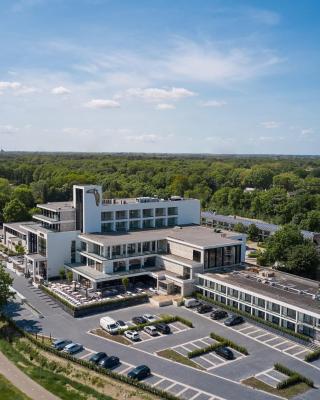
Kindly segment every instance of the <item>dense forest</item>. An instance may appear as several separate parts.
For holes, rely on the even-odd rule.
[[[125,154],[45,153],[14,153],[0,152],[0,221],[16,221],[28,219],[37,202],[71,200],[72,185],[78,183],[93,183],[102,185],[105,198],[147,196],[155,195],[165,198],[173,194],[199,198],[204,209],[211,209],[224,214],[234,214],[257,218],[281,224],[292,223],[301,228],[314,231],[320,231],[320,157],[254,156],[167,155]],[[256,190],[246,191],[248,187]]]

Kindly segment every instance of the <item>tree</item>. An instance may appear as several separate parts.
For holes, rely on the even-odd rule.
[[[65,279],[66,275],[65,268],[63,267],[62,266],[59,270],[60,279],[63,280]]]
[[[15,247],[15,252],[16,250],[17,254],[21,255],[25,254],[25,249],[21,244],[17,244]]]
[[[316,273],[320,260],[316,249],[312,242],[308,241],[307,240],[304,244],[300,244],[292,248],[288,254],[287,260],[284,264],[283,270],[296,274],[301,275],[305,275],[311,277],[315,277]]]
[[[66,273],[66,278],[69,283],[73,280],[73,275],[72,271],[69,271],[69,269]]]
[[[255,224],[250,224],[247,230],[248,238],[250,240],[254,241],[258,240],[259,234],[259,230]]]
[[[30,215],[25,205],[20,201],[16,199],[14,199],[9,202],[8,202],[4,208],[3,213],[4,221],[7,222],[17,222],[30,220]]]
[[[315,210],[311,210],[307,215],[307,217],[300,222],[300,227],[303,229],[315,232],[320,232],[320,211]]]
[[[127,277],[123,277],[122,279],[122,283],[126,290],[127,290],[127,289],[129,285],[129,278]]]
[[[245,178],[244,183],[248,186],[260,189],[266,189],[270,187],[272,183],[273,175],[273,173],[271,169],[260,166],[254,166]]]
[[[239,222],[240,223],[236,223],[234,226],[233,230],[240,233],[246,233],[247,230],[243,223]]]
[[[31,208],[34,206],[35,202],[32,191],[30,188],[25,185],[21,185],[17,187],[16,187],[13,192],[13,198],[18,200],[24,204],[26,208],[30,209]]]
[[[0,266],[0,312],[10,299],[10,298],[14,298],[14,293],[10,290],[10,286],[11,286],[13,282],[13,278],[6,272],[4,267],[1,263]]]

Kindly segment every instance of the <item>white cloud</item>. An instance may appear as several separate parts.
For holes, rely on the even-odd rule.
[[[56,87],[52,89],[51,93],[57,95],[66,95],[71,93],[72,92],[68,89],[62,86],[58,86],[60,87]]]
[[[86,103],[85,102],[85,107],[93,109],[103,109],[114,108],[118,108],[120,107],[120,103],[116,101],[108,99],[93,99]]]
[[[271,143],[280,141],[284,140],[284,137],[282,136],[275,136],[277,137],[269,136],[261,136],[257,139],[259,139],[259,141],[263,142],[267,142]],[[252,141],[256,141],[257,140],[253,138]]]
[[[15,90],[21,88],[21,86],[22,86],[20,82],[14,82],[4,81],[0,81],[0,90],[6,89],[10,89]]]
[[[253,10],[249,10],[249,17],[259,24],[272,25],[277,25],[280,21],[280,15],[277,13],[269,10],[257,9],[251,9]]]
[[[153,101],[157,102],[163,100],[179,100],[184,98],[191,97],[197,94],[185,88],[178,88],[172,87],[171,89],[157,88],[147,88],[143,89],[139,88],[131,88],[125,91],[125,93],[121,95],[121,94],[117,97],[129,97],[127,98],[133,97],[140,98],[147,101]]]
[[[274,129],[280,127],[281,124],[279,122],[273,121],[263,121],[265,122],[261,122],[260,124],[263,128],[270,129]]]
[[[271,67],[284,61],[270,51],[259,48],[247,47],[249,48],[235,47],[231,48],[227,46],[219,48],[215,43],[203,43],[199,44],[191,41],[180,41],[177,46],[167,58],[164,62],[166,68],[169,74],[177,79],[189,80],[219,84],[223,84],[228,82],[248,80],[263,75],[268,72]]]
[[[131,142],[152,143],[154,143],[159,141],[162,140],[162,137],[158,135],[152,134],[143,134],[141,135],[134,135],[126,136],[126,139]]]
[[[307,137],[311,136],[314,132],[315,131],[311,128],[304,128],[306,129],[302,129],[301,132],[301,136],[303,137]]]
[[[158,110],[169,110],[177,108],[172,104],[164,103],[159,103],[161,104],[157,104],[155,108]]]
[[[211,101],[206,101],[200,104],[204,107],[222,107],[228,104],[226,103],[228,102],[221,100],[209,100]]]
[[[9,135],[14,134],[18,132],[18,128],[16,128],[11,125],[0,125],[0,134],[4,134]]]

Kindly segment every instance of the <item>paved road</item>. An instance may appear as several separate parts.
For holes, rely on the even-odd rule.
[[[49,392],[44,388],[30,378],[26,375],[17,367],[0,352],[0,373],[4,376],[15,386],[29,397],[34,400],[58,400],[60,399]],[[1,399],[1,393],[0,396]]]
[[[256,341],[220,324],[205,318],[186,309],[177,309],[172,306],[164,308],[163,312],[176,313],[193,321],[196,329],[190,329],[180,333],[140,343],[131,347],[112,342],[90,335],[88,331],[99,325],[99,315],[79,319],[75,319],[58,307],[49,297],[38,290],[28,285],[24,278],[13,275],[15,279],[14,284],[15,289],[22,293],[28,300],[45,318],[39,319],[35,311],[27,307],[22,310],[14,310],[16,320],[27,319],[33,325],[46,334],[50,334],[55,337],[68,337],[83,344],[88,348],[117,355],[124,361],[133,365],[144,363],[149,365],[152,371],[158,374],[188,385],[228,400],[236,400],[249,398],[253,400],[268,400],[278,398],[262,392],[254,390],[240,384],[241,380],[272,367],[275,362],[280,362],[300,372],[314,380],[316,385],[320,387],[320,370]],[[206,336],[213,331],[227,337],[248,348],[250,355],[232,363],[221,366],[209,372],[199,371],[192,368],[166,360],[154,354],[158,350],[174,346]],[[134,312],[138,315],[143,312],[156,313],[160,311],[149,305],[142,305],[108,313],[108,315],[114,315],[117,319],[130,320]],[[308,395],[297,397],[296,399],[311,399],[309,390]]]

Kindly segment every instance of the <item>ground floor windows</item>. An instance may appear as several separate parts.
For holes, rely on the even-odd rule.
[[[126,265],[125,261],[117,261],[113,262],[113,272],[116,273],[122,272],[126,271]]]

